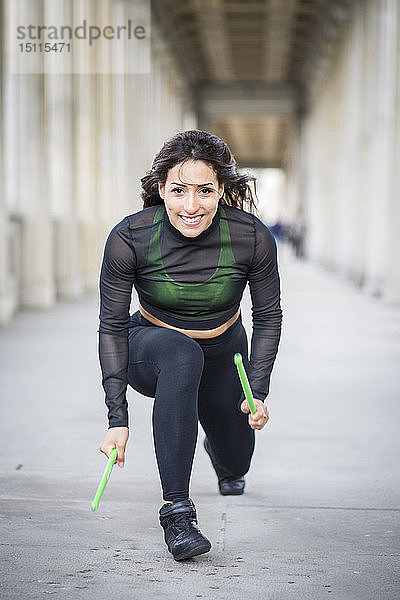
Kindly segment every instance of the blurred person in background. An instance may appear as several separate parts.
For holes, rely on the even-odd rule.
[[[296,257],[301,259],[305,257],[304,247],[304,243],[306,232],[306,223],[302,212],[299,211],[296,216],[295,220],[291,225],[289,229],[289,239],[292,246],[293,251]]]
[[[189,494],[189,486],[200,421],[206,435],[204,446],[218,478],[219,492],[223,495],[242,495],[254,448],[255,432],[267,425],[269,414],[265,400],[269,392],[270,376],[277,353],[281,330],[280,284],[274,239],[268,228],[254,215],[255,205],[249,183],[256,178],[238,172],[235,160],[226,144],[216,136],[196,129],[177,134],[165,143],[154,159],[151,169],[141,180],[143,209],[126,217],[112,229],[106,241],[100,276],[99,355],[108,410],[109,428],[99,448],[108,458],[114,446],[118,453],[117,464],[123,468],[129,431],[126,391],[128,384],[140,394],[154,399],[152,419],[155,451],[163,495],[159,516],[166,543],[175,560],[181,560],[210,551],[211,544],[198,527],[196,508]],[[243,394],[233,358],[236,352],[241,352],[258,411],[252,415]],[[247,282],[251,292],[253,328],[249,361],[247,336],[241,320],[240,303]],[[130,316],[129,311],[133,285],[138,295],[139,310]]]
[[[272,233],[275,239],[278,249],[282,241],[283,235],[283,226],[280,220],[277,220],[276,222],[269,227],[270,232]]]

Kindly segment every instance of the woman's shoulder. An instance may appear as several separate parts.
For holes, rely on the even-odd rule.
[[[222,217],[233,220],[237,220],[243,222],[243,223],[247,222],[252,223],[252,217],[251,213],[247,212],[244,210],[227,204],[221,203],[220,205],[221,209],[221,213]]]
[[[163,211],[163,205],[159,204],[145,208],[139,211],[126,216],[124,220],[120,223],[125,222],[130,229],[135,229],[146,228],[150,227],[161,218]]]
[[[275,241],[271,232],[267,226],[257,215],[238,208],[227,205],[222,205],[225,212],[225,217],[229,225],[232,239],[239,245],[244,244],[248,247],[252,246],[254,251],[258,250],[267,254],[274,251]]]
[[[134,213],[127,215],[114,225],[109,232],[108,239],[111,243],[111,240],[122,240],[130,244],[133,242],[135,231],[140,232],[151,228],[156,221],[155,216],[161,205],[158,205],[143,209]]]
[[[221,207],[225,213],[225,218],[228,220],[235,221],[245,226],[251,227],[253,230],[258,229],[264,229],[268,231],[268,228],[257,215],[251,213],[239,208],[224,204],[221,204]]]
[[[129,214],[124,217],[111,228],[110,233],[121,233],[126,232],[128,235],[130,231],[150,227],[159,219],[155,220],[155,216],[161,205],[157,205],[146,208],[131,214]]]

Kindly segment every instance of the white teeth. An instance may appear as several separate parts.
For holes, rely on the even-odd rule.
[[[202,217],[202,215],[195,217],[190,217],[182,216],[181,214],[181,218],[185,221],[191,222],[191,223],[200,221],[200,220]]]

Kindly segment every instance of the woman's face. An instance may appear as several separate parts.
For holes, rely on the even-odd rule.
[[[218,207],[218,202],[224,191],[224,185],[219,186],[216,175],[212,168],[201,160],[193,160],[178,164],[169,170],[165,185],[158,183],[159,195],[163,198],[168,216],[172,225],[187,237],[195,237],[210,226]]]

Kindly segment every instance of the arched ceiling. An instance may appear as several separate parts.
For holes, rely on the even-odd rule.
[[[313,79],[317,78],[335,48],[352,4],[350,0],[152,0],[153,15],[164,33],[179,68],[190,87],[195,108],[198,114],[200,127],[220,135],[230,146],[240,165],[258,167],[267,166],[282,167],[290,158],[290,138],[295,134],[297,122],[307,105],[307,94]]]

